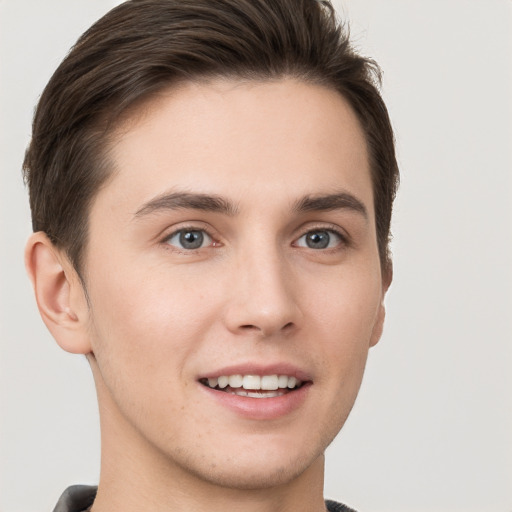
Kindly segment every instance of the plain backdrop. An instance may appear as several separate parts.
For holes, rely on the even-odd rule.
[[[363,512],[512,512],[512,64],[512,2],[508,0],[341,0],[335,4],[341,17],[350,20],[354,45],[377,60],[384,70],[383,92],[396,132],[402,182],[393,222],[395,278],[387,300],[388,317],[383,340],[371,351],[363,387],[350,419],[327,453],[326,495],[343,501]],[[28,202],[20,172],[24,149],[29,141],[32,110],[48,78],[79,35],[94,21],[119,2],[112,0],[0,0],[1,145],[0,228],[1,356],[0,365],[0,512],[31,512],[51,510],[62,490],[71,483],[97,483],[99,470],[99,431],[93,381],[84,358],[62,352],[42,325],[23,266],[23,247],[30,230]]]

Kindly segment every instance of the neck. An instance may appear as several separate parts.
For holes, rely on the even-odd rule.
[[[242,510],[246,512],[322,512],[326,510],[323,499],[324,456],[320,455],[305,471],[286,482],[276,486],[269,485],[258,488],[237,488],[219,484],[213,479],[207,480],[178,465],[150,443],[134,428],[130,425],[116,406],[107,390],[97,383],[100,410],[102,449],[100,482],[96,499],[92,507],[92,512],[107,512],[120,509],[126,512],[139,512],[146,509],[155,512],[193,512],[197,511],[222,512],[229,510]]]

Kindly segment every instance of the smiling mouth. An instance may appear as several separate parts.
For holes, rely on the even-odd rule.
[[[231,375],[211,378],[205,378],[198,380],[201,384],[209,388],[239,396],[254,398],[272,398],[282,396],[302,387],[304,383],[293,376],[283,375],[266,375],[262,376],[254,375]]]

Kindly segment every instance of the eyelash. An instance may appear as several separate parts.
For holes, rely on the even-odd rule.
[[[294,244],[297,247],[297,242],[301,239],[307,236],[308,234],[322,232],[333,234],[339,239],[339,243],[337,243],[334,247],[322,248],[318,249],[308,248],[314,251],[333,252],[339,251],[343,247],[347,248],[350,244],[350,241],[346,233],[342,232],[338,227],[331,225],[322,225],[308,228],[301,236],[295,239]],[[298,246],[299,248],[304,246]]]
[[[203,226],[190,225],[188,226],[181,227],[163,238],[161,242],[165,248],[171,250],[186,254],[193,254],[198,251],[212,247],[217,247],[223,245],[217,241],[211,232]],[[298,246],[297,242],[309,234],[317,232],[322,232],[334,234],[339,239],[339,243],[332,247],[316,249],[310,248],[313,251],[334,252],[340,250],[340,246],[347,247],[350,245],[350,241],[347,235],[338,228],[330,225],[326,226],[324,225],[315,227],[309,228],[293,241],[293,246],[295,247],[304,248],[304,246]],[[205,247],[200,247],[196,249],[189,249],[177,247],[169,242],[173,237],[186,232],[197,232],[204,233],[212,242]]]
[[[161,243],[163,244],[166,249],[177,251],[181,253],[188,254],[193,254],[199,250],[217,246],[221,245],[215,238],[210,231],[203,226],[198,226],[190,225],[181,227],[163,238]],[[200,247],[196,249],[191,249],[181,248],[174,245],[170,244],[170,240],[174,237],[182,233],[188,233],[191,232],[198,232],[206,234],[207,237],[211,239],[212,242],[206,247]]]

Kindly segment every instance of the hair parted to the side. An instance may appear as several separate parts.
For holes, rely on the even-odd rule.
[[[32,140],[27,150],[23,168],[29,191],[34,231],[44,231],[56,246],[64,249],[80,276],[87,239],[88,212],[93,198],[112,172],[107,156],[108,145],[117,120],[129,108],[163,90],[184,81],[195,81],[218,77],[248,80],[268,80],[290,77],[339,91],[354,109],[365,133],[369,152],[374,198],[378,244],[383,271],[390,269],[388,248],[392,207],[398,183],[398,173],[392,129],[386,108],[379,92],[380,70],[374,62],[357,54],[350,46],[347,31],[337,22],[331,3],[315,0],[130,0],[114,8],[83,34],[51,78],[41,97],[34,117]]]

